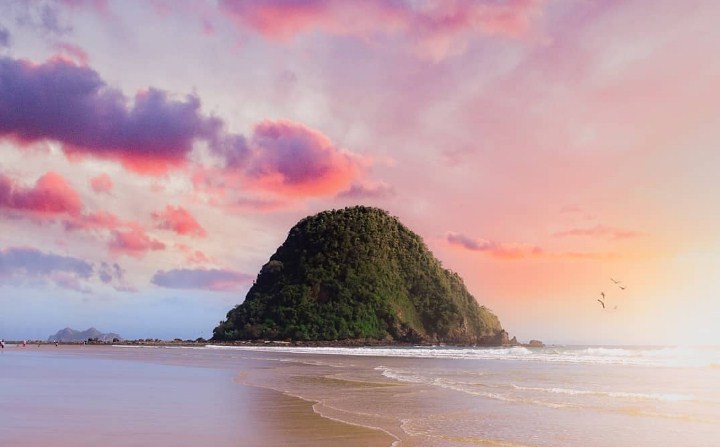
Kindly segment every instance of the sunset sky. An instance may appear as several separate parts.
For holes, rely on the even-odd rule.
[[[361,204],[382,207],[420,235],[445,267],[459,273],[476,300],[493,310],[511,335],[553,343],[634,344],[719,344],[720,336],[720,1],[495,0],[289,1],[64,1],[0,2],[0,338],[41,339],[67,326],[81,330],[92,326],[130,338],[206,338],[229,309],[242,301],[255,276],[299,219],[322,210]],[[607,310],[596,300],[606,293]],[[622,281],[623,291],[610,278]]]

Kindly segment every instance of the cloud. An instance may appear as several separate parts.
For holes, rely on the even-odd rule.
[[[140,227],[140,225],[134,222],[125,222],[115,215],[109,212],[102,210],[94,213],[82,214],[66,220],[63,223],[66,230],[82,230],[105,229],[116,229],[122,227],[126,227],[130,228],[135,227]]]
[[[8,30],[1,25],[0,26],[0,49],[5,48],[10,46],[10,34]]]
[[[214,262],[214,260],[208,256],[202,251],[191,247],[185,244],[180,243],[176,243],[175,248],[182,252],[186,256],[186,260],[190,263],[197,264],[204,264]]]
[[[542,256],[546,254],[540,247],[516,244],[506,244],[480,239],[475,239],[459,233],[449,232],[446,236],[446,240],[451,244],[472,251],[482,252],[499,259],[514,260]]]
[[[254,127],[251,145],[253,153],[245,175],[258,187],[284,195],[297,196],[316,196],[333,194],[349,186],[354,179],[358,177],[365,161],[360,157],[338,148],[330,139],[318,131],[290,121],[263,121]]]
[[[368,184],[354,183],[346,190],[339,193],[337,197],[341,198],[360,199],[369,198],[380,199],[389,197],[395,194],[394,188],[386,183]]]
[[[589,228],[574,228],[554,233],[553,236],[558,237],[585,237],[607,239],[616,240],[634,238],[642,236],[642,233],[637,231],[601,225],[597,225]]]
[[[107,193],[111,191],[113,187],[113,182],[111,177],[108,174],[104,173],[90,179],[90,183],[92,190],[98,193]]]
[[[42,215],[49,215],[66,214],[75,215],[79,214],[82,208],[82,204],[77,193],[66,181],[61,175],[51,171],[40,177],[32,187],[23,187],[7,176],[0,174],[0,209],[5,209]]]
[[[150,88],[137,94],[131,106],[121,92],[107,87],[96,71],[58,58],[39,65],[22,60],[0,58],[0,136],[10,137],[25,143],[47,140],[62,142],[64,153],[76,157],[89,156],[117,160],[130,170],[145,174],[159,174],[184,163],[195,138],[206,138],[218,128],[219,124],[216,120],[204,118],[200,113],[200,100],[194,96],[188,96],[182,101],[171,99],[166,92]],[[214,139],[220,141],[220,136],[213,135]]]
[[[471,251],[476,252],[483,253],[494,258],[502,260],[514,260],[544,258],[564,260],[608,260],[621,258],[616,253],[601,252],[577,252],[573,251],[557,252],[545,250],[541,247],[523,244],[510,244],[502,243],[481,239],[475,239],[459,233],[452,232],[448,232],[446,236],[446,241],[452,245]]]
[[[169,230],[181,235],[187,235],[197,237],[205,237],[207,234],[205,230],[197,221],[190,212],[179,206],[175,207],[168,205],[165,210],[152,213],[152,217],[156,223],[156,228]]]
[[[88,278],[92,276],[93,269],[91,264],[87,262],[77,258],[44,253],[36,249],[31,248],[13,247],[0,250],[0,275],[4,276],[14,274],[19,272],[29,276],[41,276],[50,274],[54,272],[64,272],[73,273],[82,278]]]
[[[110,212],[102,210],[92,213],[85,213],[70,217],[61,221],[66,231],[83,231],[94,232],[108,247],[111,254],[116,255],[125,255],[140,258],[150,251],[164,250],[166,247],[164,243],[148,235],[146,230],[142,224],[136,221],[122,219]]]
[[[74,257],[45,253],[35,248],[21,247],[11,247],[0,250],[0,283],[12,281],[31,281],[37,284],[44,284],[51,283],[60,287],[86,293],[92,292],[89,286],[90,282],[97,278],[104,284],[111,286],[117,291],[126,292],[137,291],[126,281],[124,269],[116,263],[110,264],[102,261],[99,265]]]
[[[212,269],[176,269],[167,271],[160,270],[153,277],[151,281],[152,283],[161,287],[180,289],[199,289],[217,291],[221,291],[236,290],[250,283],[254,278],[254,276],[230,270]]]
[[[119,91],[108,87],[93,69],[59,59],[36,65],[28,61],[0,58],[0,135],[25,144],[48,140],[60,142],[64,152],[71,160],[92,157],[117,161],[127,169],[144,175],[160,175],[185,165],[196,141],[205,141],[212,153],[221,159],[225,176],[238,177],[242,184],[289,196],[308,196],[331,195],[349,186],[359,176],[361,169],[370,161],[339,148],[321,132],[290,121],[263,121],[255,126],[249,143],[243,135],[227,133],[225,123],[220,118],[204,116],[200,111],[200,99],[190,95],[183,100],[172,99],[167,92],[151,88],[138,93],[131,102]]]
[[[331,0],[310,0],[296,1],[274,0],[248,0],[240,2],[229,0],[221,0],[219,6],[221,11],[239,27],[253,29],[268,38],[278,40],[289,40],[300,34],[318,32],[334,35],[350,35],[365,40],[380,36],[404,35],[415,47],[416,53],[438,60],[453,52],[461,52],[466,41],[479,35],[497,35],[514,38],[524,36],[530,32],[536,19],[542,15],[542,0],[473,1],[407,0],[392,1],[374,0],[359,2],[338,2]]]
[[[103,261],[97,269],[98,278],[105,284],[110,285],[116,290],[122,292],[134,292],[137,290],[128,284],[125,278],[125,270],[117,263],[110,264]]]
[[[93,275],[93,267],[91,263],[77,258],[41,252],[35,248],[12,247],[0,250],[0,279],[8,279],[25,280],[29,279],[43,282],[49,281],[60,287],[86,292],[87,288],[82,286],[82,282],[90,280]]]
[[[57,2],[37,2],[10,2],[9,7],[3,12],[9,16],[14,16],[15,20],[18,25],[48,33],[58,35],[66,34],[72,30],[71,26],[65,23],[67,18],[62,13],[61,5]]]
[[[87,65],[89,58],[87,52],[79,46],[64,42],[62,43],[57,43],[54,48],[62,54],[61,58],[67,58],[71,62],[76,62],[82,65]]]
[[[149,251],[165,250],[165,244],[151,237],[141,228],[136,227],[129,230],[113,230],[112,237],[109,246],[111,253],[130,256],[138,258],[142,257]]]
[[[284,200],[241,197],[234,201],[225,205],[225,207],[228,211],[235,212],[244,212],[248,211],[263,212],[273,212],[290,206],[289,202]]]

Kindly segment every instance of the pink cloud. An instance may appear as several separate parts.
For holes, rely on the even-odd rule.
[[[595,225],[597,226],[586,228],[574,228],[554,233],[554,237],[584,237],[608,239],[616,240],[640,237],[642,233],[638,231],[600,225]]]
[[[0,208],[43,215],[66,214],[74,215],[79,214],[82,208],[82,203],[77,193],[66,181],[61,175],[51,171],[39,178],[33,187],[24,187],[17,184],[7,176],[0,174]]]
[[[80,47],[69,43],[58,43],[55,47],[60,51],[63,57],[69,57],[70,62],[74,61],[82,65],[87,65],[88,61],[88,55],[86,51]]]
[[[180,243],[176,243],[175,247],[185,255],[188,262],[195,264],[204,264],[214,262],[214,260],[208,256],[202,251],[191,247],[185,244]]]
[[[437,60],[452,52],[462,48],[465,41],[479,34],[498,35],[515,38],[528,34],[537,18],[542,15],[543,0],[474,1],[397,1],[371,0],[360,2],[339,2],[328,0],[285,1],[281,0],[248,0],[240,2],[229,0],[221,0],[220,11],[241,28],[252,28],[269,39],[286,40],[304,33],[319,32],[336,35],[350,35],[365,39],[383,35],[404,35],[417,46],[416,51]]]
[[[346,188],[358,177],[365,161],[360,157],[336,147],[331,140],[320,132],[290,121],[264,121],[254,127],[251,145],[253,151],[245,176],[256,186],[282,195],[297,196],[319,196],[333,194]]]
[[[190,212],[179,206],[175,207],[168,205],[165,210],[152,213],[152,217],[156,222],[156,227],[162,229],[169,230],[181,235],[186,235],[198,237],[205,237],[207,234],[203,227],[197,221]]]
[[[546,254],[540,247],[517,244],[506,244],[480,239],[475,239],[459,233],[449,232],[446,236],[447,242],[451,244],[467,250],[481,252],[485,253],[495,258],[509,260],[513,260],[536,257],[542,256]]]
[[[125,255],[140,258],[144,256],[149,251],[164,250],[166,246],[164,243],[150,237],[143,229],[136,227],[126,231],[118,230],[113,231],[113,237],[109,245],[110,251],[115,254]]]
[[[330,2],[322,0],[292,1],[251,1],[243,2],[221,1],[219,5],[221,11],[241,27],[250,27],[267,37],[275,39],[289,39],[300,33],[316,29],[335,34],[347,34],[361,31],[366,25],[345,23],[349,17],[342,18],[343,8],[337,8]],[[346,11],[349,4],[354,10],[365,9],[364,14],[356,14],[357,22],[364,23],[369,11],[368,6],[375,7],[375,3],[367,1],[363,7],[357,8],[358,4],[346,3]]]
[[[475,239],[459,233],[448,232],[446,236],[446,240],[449,244],[470,251],[483,253],[496,259],[503,260],[516,260],[541,258],[563,260],[603,260],[618,259],[620,256],[616,254],[604,252],[585,252],[571,251],[557,252],[545,250],[542,247],[523,244],[512,244],[502,243],[481,239]]]
[[[100,193],[107,193],[111,191],[113,187],[113,182],[111,178],[108,174],[104,173],[90,179],[90,183],[91,187],[95,192]]]

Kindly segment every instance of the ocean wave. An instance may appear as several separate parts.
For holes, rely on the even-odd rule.
[[[572,407],[573,405],[567,403],[549,402],[532,398],[513,396],[503,393],[483,390],[481,384],[470,384],[463,382],[459,382],[444,378],[424,376],[411,372],[383,366],[379,366],[374,369],[380,371],[382,376],[386,377],[393,380],[406,383],[422,384],[452,390],[474,396],[506,402],[528,404],[543,406],[549,408],[556,409]]]
[[[613,364],[660,367],[716,367],[720,362],[720,348],[702,348],[668,347],[655,348],[647,347],[632,348],[622,347],[593,347],[553,346],[542,348],[510,347],[496,348],[423,347],[301,347],[279,346],[230,346],[208,345],[206,349],[233,349],[301,354],[390,357],[484,360],[504,360],[593,364]]]
[[[527,391],[569,395],[594,396],[621,398],[635,400],[654,400],[670,402],[687,401],[692,401],[697,399],[688,395],[668,393],[644,393],[617,391],[591,390],[581,389],[573,389],[558,387],[545,388],[541,387],[530,387],[511,384],[511,388],[521,391]]]

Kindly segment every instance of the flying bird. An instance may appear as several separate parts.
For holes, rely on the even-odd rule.
[[[605,309],[605,304],[603,300],[599,299],[596,300],[602,305],[603,309]]]
[[[612,282],[616,284],[620,284],[622,282],[618,280],[615,280],[615,279],[611,277],[612,278],[610,278]]]
[[[622,290],[625,290],[626,288],[626,286],[622,286],[621,285],[617,286]]]
[[[605,298],[605,296],[604,292],[601,292],[601,295],[604,301]]]

